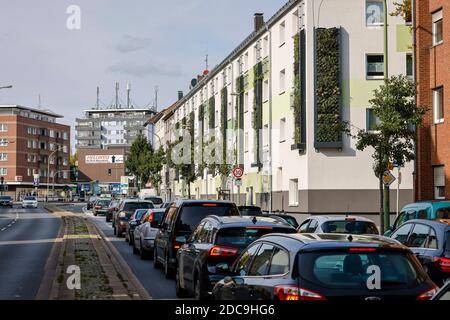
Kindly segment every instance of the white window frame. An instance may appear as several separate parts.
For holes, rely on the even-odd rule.
[[[383,0],[366,0],[364,8],[364,14],[366,27],[379,27],[384,25],[384,12],[385,8],[384,7]],[[380,13],[380,21],[382,22],[369,23],[367,15],[367,11],[369,3],[371,4],[376,3],[380,3],[382,6],[382,10]]]
[[[280,119],[279,137],[279,142],[282,143],[286,141],[286,118],[281,118],[283,119]]]
[[[286,69],[282,69],[279,74],[279,93],[280,95],[285,93],[286,91]]]
[[[0,139],[0,147],[5,147],[9,145],[9,140],[4,138],[2,139]]]
[[[299,190],[298,179],[290,179],[289,182],[289,206],[297,206],[299,205],[299,201],[298,196]]]
[[[280,47],[284,45],[286,41],[286,21],[281,21],[279,25],[279,45]]]
[[[269,90],[270,90],[269,86],[269,82],[268,80],[264,80],[263,85],[263,101],[264,103],[268,101],[269,99]]]
[[[0,161],[4,162],[8,161],[8,153],[0,153]]]
[[[249,151],[249,134],[250,133],[246,132],[244,134],[244,153],[248,153]]]
[[[439,87],[434,89],[433,90],[433,98],[432,96],[433,102],[433,113],[434,123],[437,124],[443,123],[445,114],[444,111],[444,89],[443,87]],[[442,117],[438,117],[438,113],[439,103],[442,107]]]
[[[444,40],[443,30],[444,28],[443,16],[443,12],[442,9],[432,14],[432,30],[433,46],[436,46],[442,44]],[[442,39],[438,41],[436,38],[437,34],[437,24],[440,22],[442,25],[442,30],[441,35]]]
[[[0,132],[7,132],[8,130],[8,124],[2,123],[0,123]]]
[[[244,113],[247,113],[249,110],[249,94],[247,91],[245,94],[244,92],[244,96],[243,107]]]
[[[434,184],[434,196],[436,200],[440,200],[445,199],[445,195],[443,196],[444,197],[438,196],[438,188],[442,188],[443,187],[445,191],[445,167],[443,166],[435,166],[434,168],[433,166]]]
[[[8,168],[0,168],[0,176],[7,176],[8,172]]]
[[[365,59],[365,64],[366,66],[365,70],[366,79],[369,80],[383,80],[384,78],[384,63],[385,63],[383,54],[366,54]],[[383,56],[383,75],[369,75],[369,65],[368,58],[372,56]]]

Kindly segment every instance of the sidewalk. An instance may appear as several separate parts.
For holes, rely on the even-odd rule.
[[[46,270],[37,298],[39,300],[147,300],[151,298],[120,258],[110,244],[103,238],[101,233],[94,224],[90,222],[84,214],[78,214],[66,211],[62,207],[48,204],[45,208],[61,218],[62,224],[60,234],[47,263]],[[81,283],[81,290],[70,290],[67,285],[67,280],[73,273],[67,273],[69,266],[76,266],[80,267]]]

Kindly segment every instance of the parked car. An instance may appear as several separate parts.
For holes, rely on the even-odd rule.
[[[22,201],[22,208],[37,208],[38,206],[38,202],[37,197],[33,196],[25,196]]]
[[[96,197],[98,196],[91,196],[88,201],[87,204],[87,210],[92,210],[93,207],[98,198]]]
[[[111,202],[111,200],[106,198],[98,198],[94,204],[92,211],[94,216],[96,216],[100,214],[104,214],[106,215],[110,204]]]
[[[295,228],[298,229],[299,225],[296,218],[293,216],[285,214],[279,213],[270,213],[272,214],[268,214],[264,215],[281,221],[287,222]]]
[[[173,276],[176,265],[176,252],[187,239],[195,229],[200,221],[209,215],[226,216],[239,216],[240,214],[238,209],[234,203],[227,201],[191,200],[177,200],[166,211],[163,219],[156,236],[155,241],[154,258],[153,262],[155,268],[164,267],[165,276],[169,278]]]
[[[432,280],[440,287],[448,280],[450,280],[450,224],[428,220],[418,220],[414,219],[406,222],[399,227],[390,237],[409,247],[415,254]]]
[[[153,203],[149,201],[144,201],[136,199],[126,199],[122,200],[117,210],[113,215],[113,221],[112,225],[114,233],[117,237],[121,237],[126,230],[127,224],[132,214],[138,209],[153,209],[154,207]]]
[[[450,281],[448,281],[436,294],[431,300],[446,301],[450,301]]]
[[[450,219],[450,201],[423,201],[409,204],[402,208],[399,215],[396,219],[393,225],[388,228],[384,235],[389,236],[401,225],[405,222],[410,220],[417,219],[435,220],[438,219]]]
[[[262,216],[263,214],[261,207],[255,206],[239,206],[238,208],[242,216]]]
[[[143,260],[153,256],[154,244],[155,238],[158,231],[158,227],[165,213],[165,209],[149,209],[146,213],[142,218],[140,222],[137,226],[134,231],[133,252],[135,254],[140,254],[140,258]]]
[[[147,213],[148,209],[137,209],[131,216],[127,224],[126,225],[125,237],[125,241],[129,243],[129,245],[133,245],[134,239],[134,231],[136,227],[140,224],[141,220],[146,213]]]
[[[161,207],[163,203],[163,199],[160,197],[154,196],[150,196],[143,199],[146,201],[150,201],[154,203],[155,208],[161,208]]]
[[[4,206],[13,208],[13,201],[11,197],[9,196],[0,196],[0,206]]]
[[[231,265],[242,250],[246,248],[248,245],[262,236],[269,233],[296,233],[296,229],[291,226],[290,224],[266,217],[227,217],[209,216],[202,220],[185,244],[181,246],[177,253],[176,284],[176,293],[179,298],[193,296],[197,299],[202,299],[208,297],[215,284],[226,276],[227,272],[221,269],[221,265],[226,264]]]
[[[428,276],[413,253],[406,247],[391,239],[381,236],[371,235],[311,234],[269,234],[258,239],[241,253],[231,270],[232,276],[228,276],[217,283],[213,290],[213,297],[218,300],[355,300],[368,301],[391,300],[429,300],[437,291],[437,287]],[[380,270],[378,284],[371,282],[369,278],[376,272]]]
[[[120,203],[120,201],[118,200],[112,200],[107,210],[106,217],[106,222],[111,222],[111,221],[113,217],[113,213],[116,212]]]
[[[373,221],[364,217],[352,216],[312,216],[301,223],[298,229],[298,233],[329,233],[352,234],[373,234],[378,235],[379,231]]]

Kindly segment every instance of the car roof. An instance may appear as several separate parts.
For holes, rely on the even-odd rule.
[[[450,201],[447,201],[438,200],[434,201],[421,201],[412,203],[407,205],[403,207],[401,211],[407,210],[412,208],[425,209],[432,207],[434,209],[438,209],[443,208],[450,207]]]
[[[201,200],[203,199],[196,200],[192,200],[180,199],[173,202],[174,203],[175,203],[177,207],[186,204],[194,204],[209,203],[213,203],[230,204],[234,204],[233,202],[225,200]]]
[[[257,206],[238,206],[238,208],[241,208],[248,209],[246,208],[251,209],[261,209],[261,207]]]
[[[246,216],[218,216],[212,215],[205,218],[206,219],[211,219],[216,221],[223,227],[231,227],[229,228],[236,227],[255,226],[262,227],[264,226],[269,227],[280,227],[293,228],[292,226],[285,222],[280,221],[269,217],[264,217],[258,216],[260,217]],[[256,222],[253,221],[256,217]]]
[[[315,216],[312,216],[307,219],[314,218],[322,222],[329,221],[343,221],[347,220],[352,221],[352,220],[356,221],[373,222],[372,220],[361,216],[345,215],[319,215]]]
[[[366,247],[375,248],[384,248],[408,250],[408,248],[402,245],[397,241],[384,236],[374,235],[359,235],[337,234],[301,234],[298,233],[294,234],[269,234],[262,237],[256,241],[268,241],[280,244],[280,245],[293,246],[297,249],[308,250],[315,250],[338,249],[355,247],[368,248]]]
[[[401,225],[415,223],[418,223],[430,226],[436,229],[440,229],[444,230],[446,229],[450,229],[450,224],[445,222],[441,222],[437,220],[416,219],[415,219],[413,219],[405,222]]]
[[[152,202],[147,200],[133,199],[126,199],[122,200],[123,202],[124,203],[152,203]]]

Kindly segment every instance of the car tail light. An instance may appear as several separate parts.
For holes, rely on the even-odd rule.
[[[350,218],[348,217],[344,219],[347,221],[354,221],[357,219],[353,218]]]
[[[420,295],[415,299],[419,300],[429,300],[437,293],[437,289],[435,288],[428,290]]]
[[[248,229],[270,229],[270,230],[274,228],[270,226],[249,226],[245,228]]]
[[[280,285],[275,287],[275,293],[279,300],[292,300],[313,301],[322,301],[327,299],[325,297],[315,292],[293,285]]]
[[[349,251],[352,252],[374,252],[378,249],[374,248],[350,248]]]
[[[96,205],[95,208],[96,209],[100,209],[103,208],[99,205]]]
[[[151,212],[147,220],[149,222],[153,222],[155,217],[154,218],[154,214],[155,213]]]
[[[439,269],[443,272],[450,272],[450,258],[436,257],[433,260],[437,265]]]
[[[211,203],[207,203],[202,205],[204,207],[216,207],[219,205]]]
[[[209,256],[214,257],[229,257],[234,256],[238,253],[238,249],[236,248],[227,247],[219,246],[214,246],[210,249],[209,254]]]

